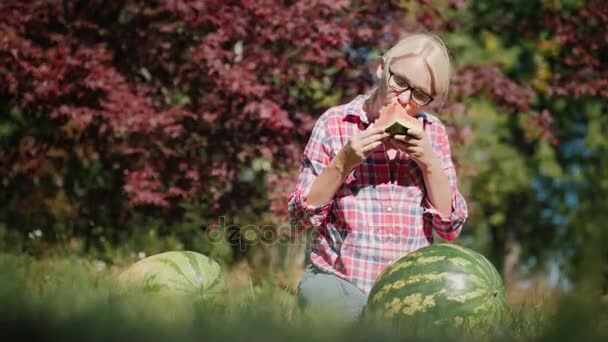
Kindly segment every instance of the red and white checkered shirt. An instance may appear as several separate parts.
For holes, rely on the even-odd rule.
[[[467,208],[465,200],[458,190],[456,173],[451,157],[449,140],[444,126],[438,118],[427,113],[419,113],[424,119],[424,129],[448,176],[452,191],[452,214],[446,217],[439,212],[428,199],[421,169],[406,153],[399,151],[394,161],[397,168],[395,181],[391,181],[390,171],[384,145],[380,145],[366,160],[353,170],[337,191],[333,199],[323,206],[310,206],[305,202],[313,182],[353,135],[368,127],[369,121],[362,107],[365,97],[360,95],[349,103],[331,108],[318,119],[303,154],[298,181],[289,198],[289,213],[291,225],[300,231],[316,229],[310,251],[311,262],[322,270],[332,273],[349,281],[366,293],[370,291],[378,275],[393,261],[433,242],[433,229],[442,239],[453,240],[458,236],[467,217]]]

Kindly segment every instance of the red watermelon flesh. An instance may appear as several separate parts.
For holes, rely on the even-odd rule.
[[[392,136],[398,134],[406,134],[409,129],[416,128],[421,128],[421,124],[418,119],[408,114],[406,110],[396,101],[394,101],[387,106],[384,110],[381,110],[379,118],[376,121],[376,126],[384,128],[386,132]]]

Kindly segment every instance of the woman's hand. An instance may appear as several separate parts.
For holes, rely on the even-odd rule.
[[[432,147],[430,141],[424,132],[422,126],[410,129],[409,129],[406,135],[395,135],[391,141],[395,147],[402,151],[407,153],[424,169],[428,169],[435,166],[438,166],[440,161]]]
[[[344,167],[345,171],[349,172],[363,162],[371,152],[381,145],[383,141],[387,139],[390,135],[384,132],[384,129],[377,127],[376,128],[373,122],[367,129],[354,135],[342,149],[338,155]]]

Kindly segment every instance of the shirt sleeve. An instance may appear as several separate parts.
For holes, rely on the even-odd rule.
[[[444,172],[448,175],[452,195],[451,199],[452,213],[448,216],[443,215],[432,203],[426,194],[423,200],[424,210],[424,221],[425,229],[429,227],[436,231],[441,238],[450,241],[455,239],[460,233],[468,215],[467,205],[464,198],[458,189],[457,182],[457,177],[451,156],[451,152],[449,140],[445,127],[439,122],[435,122],[437,133],[437,139],[434,144],[435,150],[439,154]]]
[[[325,115],[320,117],[316,122],[309,140],[304,150],[301,161],[297,182],[289,197],[288,204],[288,211],[291,226],[300,231],[307,230],[322,225],[327,218],[332,206],[333,200],[318,206],[311,206],[306,201],[308,195],[314,181],[323,171],[331,160],[332,156],[331,152],[330,137],[327,131]]]

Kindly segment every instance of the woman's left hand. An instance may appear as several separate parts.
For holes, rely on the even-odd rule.
[[[439,160],[431,145],[430,141],[422,129],[417,127],[409,129],[406,135],[395,135],[391,140],[395,147],[402,151],[407,153],[424,169],[430,168],[432,166],[436,166]]]

